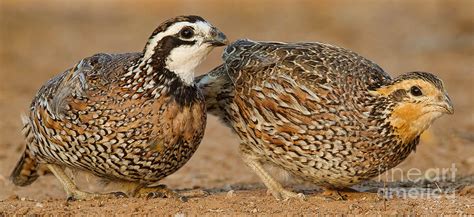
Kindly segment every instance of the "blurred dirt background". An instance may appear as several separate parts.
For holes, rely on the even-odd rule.
[[[14,214],[54,214],[105,215],[159,214],[178,215],[195,214],[218,215],[282,215],[330,213],[377,214],[474,214],[474,62],[474,0],[444,1],[427,0],[407,1],[380,1],[374,0],[346,1],[118,1],[2,0],[0,4],[0,216]],[[163,20],[182,14],[195,14],[203,16],[225,33],[230,39],[249,38],[256,40],[293,41],[320,41],[351,49],[376,62],[393,76],[409,71],[421,70],[435,73],[443,79],[455,106],[455,115],[442,117],[424,134],[416,152],[398,167],[402,172],[391,178],[391,173],[383,175],[390,186],[419,189],[455,189],[455,198],[443,197],[439,198],[418,196],[410,199],[395,198],[385,199],[374,193],[385,186],[381,181],[371,181],[357,188],[365,193],[347,193],[348,201],[325,201],[312,196],[320,193],[318,188],[309,184],[289,182],[298,191],[309,195],[306,201],[293,200],[282,202],[275,201],[266,191],[258,178],[241,162],[237,151],[238,139],[213,117],[209,118],[206,134],[201,146],[188,164],[176,173],[166,178],[163,183],[184,194],[191,188],[205,189],[212,194],[193,198],[185,203],[167,199],[112,199],[103,201],[67,202],[61,186],[53,176],[43,176],[30,186],[21,188],[12,185],[7,179],[25,144],[20,132],[20,114],[26,111],[32,98],[41,85],[56,74],[71,66],[84,57],[100,52],[115,53],[141,51],[154,28]],[[452,167],[456,167],[455,180],[434,182],[426,171]],[[221,49],[216,49],[200,69],[198,73],[204,73],[220,62]],[[404,179],[408,170],[414,168],[424,171],[416,182]],[[93,180],[83,186],[90,188],[98,188]]]

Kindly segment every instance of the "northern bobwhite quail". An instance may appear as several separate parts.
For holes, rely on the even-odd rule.
[[[197,148],[203,136],[206,120],[206,110],[202,94],[194,82],[194,71],[214,47],[226,45],[227,40],[225,35],[199,16],[179,16],[161,23],[149,38],[142,53],[108,54],[101,53],[82,59],[78,64],[53,78],[42,87],[32,101],[28,115],[23,118],[27,147],[11,176],[13,183],[20,186],[30,185],[38,176],[37,171],[39,164],[46,164],[63,185],[69,198],[74,199],[86,199],[96,197],[100,195],[79,190],[71,179],[64,171],[65,168],[86,171],[112,182],[123,182],[125,193],[132,196],[154,189],[148,187],[176,171],[188,161]]]
[[[247,40],[238,40],[227,47],[223,55],[224,63],[209,73],[196,78],[196,83],[202,90],[206,101],[208,112],[217,116],[237,133],[241,140],[240,150],[246,164],[256,172],[276,199],[284,199],[303,195],[286,190],[266,172],[262,164],[269,163],[279,166],[295,176],[329,189],[339,189],[348,187],[373,177],[399,164],[416,148],[420,134],[444,113],[453,114],[453,108],[441,80],[432,74],[424,72],[410,72],[393,79],[376,64],[351,51],[334,46],[320,43],[296,43],[258,42]]]

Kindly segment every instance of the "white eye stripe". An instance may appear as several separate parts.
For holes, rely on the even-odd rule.
[[[201,32],[210,32],[212,27],[209,23],[201,21],[199,21],[195,23],[185,22],[179,22],[174,24],[169,27],[163,32],[161,32],[150,38],[145,51],[144,55],[144,59],[149,59],[154,53],[154,49],[160,40],[167,36],[179,34],[179,33],[183,27],[188,26],[189,26],[193,27],[196,32],[196,33]]]

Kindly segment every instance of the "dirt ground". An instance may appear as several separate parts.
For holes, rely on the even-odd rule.
[[[121,215],[162,214],[180,216],[199,214],[212,215],[272,215],[353,214],[474,214],[474,1],[382,1],[368,0],[356,1],[185,1],[23,1],[7,1],[0,2],[0,216],[17,214],[92,215],[116,214]],[[162,20],[181,14],[197,14],[203,16],[224,32],[232,40],[240,38],[281,41],[319,41],[333,44],[351,49],[376,62],[393,76],[403,72],[419,70],[433,72],[443,79],[455,106],[455,115],[442,117],[422,136],[421,145],[401,165],[373,180],[353,188],[362,192],[343,192],[347,200],[329,201],[318,198],[321,192],[317,186],[298,182],[277,173],[292,189],[307,194],[306,200],[277,201],[268,194],[258,178],[241,161],[237,151],[238,139],[213,117],[209,118],[205,137],[200,147],[188,164],[161,182],[183,194],[191,194],[203,189],[210,194],[191,197],[187,203],[169,199],[144,199],[124,198],[75,202],[67,202],[59,182],[51,175],[41,177],[29,187],[16,187],[9,182],[8,177],[25,145],[20,129],[20,114],[26,111],[31,99],[42,84],[54,75],[71,66],[83,57],[99,52],[119,53],[142,50],[149,35]],[[216,49],[198,71],[202,74],[219,63],[222,49]],[[81,186],[87,189],[102,189],[95,179],[80,175]],[[409,192],[391,198],[382,196],[381,192],[398,191]]]

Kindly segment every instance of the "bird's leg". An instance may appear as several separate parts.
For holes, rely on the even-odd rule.
[[[135,195],[139,197],[154,198],[170,198],[177,199],[183,201],[183,202],[187,200],[187,198],[178,194],[172,190],[167,187],[166,185],[162,184],[159,185],[151,187],[138,187],[135,192]]]
[[[76,185],[71,178],[67,175],[62,167],[58,165],[52,164],[47,164],[48,169],[51,171],[60,182],[63,186],[65,191],[66,191],[68,201],[69,200],[85,200],[97,198],[108,198],[112,195],[117,196],[123,196],[118,193],[114,193],[102,194],[91,193],[79,190]]]
[[[48,164],[47,166],[52,173],[53,173],[63,186],[66,193],[68,197],[68,200],[82,200],[95,198],[99,196],[98,194],[89,193],[89,192],[80,191],[77,187],[76,185],[71,179],[65,172],[63,168],[61,166],[53,164]]]
[[[284,189],[282,185],[273,178],[264,168],[258,159],[256,159],[253,155],[249,154],[246,150],[245,144],[241,144],[241,152],[243,160],[261,179],[272,194],[277,200],[287,200],[291,198],[297,198],[304,199],[304,195],[301,193],[297,193]]]

